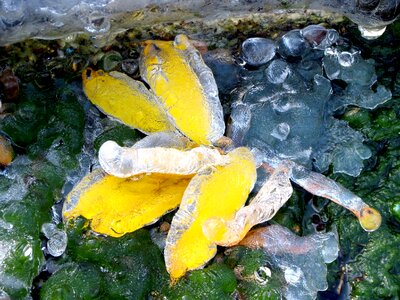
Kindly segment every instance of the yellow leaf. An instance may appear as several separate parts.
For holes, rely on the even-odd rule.
[[[131,232],[157,221],[161,216],[177,207],[181,201],[183,193],[189,183],[191,176],[182,176],[154,174],[144,175],[134,178],[125,178],[123,179],[107,175],[100,170],[96,170],[81,180],[81,181],[69,194],[63,208],[63,218],[68,219],[74,218],[82,216],[91,221],[91,228],[96,232],[116,237],[119,237],[129,232]]]
[[[215,218],[232,219],[237,211],[243,206],[256,180],[256,168],[253,156],[247,148],[238,148],[227,154],[230,162],[224,166],[210,167],[196,175],[191,181],[185,192],[179,209],[173,219],[167,239],[165,251],[165,257],[167,269],[172,279],[177,279],[183,276],[187,271],[199,268],[203,266],[216,254],[216,244],[206,238],[203,232],[202,227],[205,221],[211,218]]]
[[[164,103],[168,112],[173,118],[176,125],[179,130],[195,142],[199,144],[209,145],[215,142],[224,135],[225,127],[222,109],[218,96],[218,90],[211,70],[206,66],[199,53],[190,43],[187,37],[183,35],[178,35],[174,41],[160,41],[150,40],[143,43],[144,46],[140,60],[140,70],[142,78],[146,80],[154,92]]]
[[[176,131],[173,123],[166,112],[164,107],[161,101],[145,87],[143,83],[134,80],[122,73],[114,71],[108,74],[101,70],[97,71],[88,68],[82,74],[84,92],[90,101],[106,114],[111,117],[116,119],[125,124],[146,133],[172,131]]]

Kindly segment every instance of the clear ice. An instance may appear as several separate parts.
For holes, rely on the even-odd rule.
[[[67,246],[67,242],[68,240],[66,232],[57,228],[55,224],[51,223],[44,223],[42,226],[41,230],[44,235],[47,239],[47,250],[50,255],[54,257],[58,257],[62,255],[65,251]]]
[[[279,225],[272,225],[252,230],[239,244],[254,249],[262,249],[271,259],[272,265],[279,268],[283,271],[286,284],[286,289],[284,293],[285,298],[289,300],[302,300],[315,299],[318,291],[323,291],[328,288],[327,279],[327,270],[326,263],[331,263],[337,258],[339,249],[337,237],[333,232],[323,233],[318,233],[303,237],[299,237],[286,228]]]
[[[249,204],[239,209],[232,220],[224,220],[221,218],[215,218],[207,220],[203,225],[203,232],[209,240],[214,241],[217,245],[224,246],[230,246],[238,244],[253,226],[269,221],[287,201],[292,194],[293,190],[288,174],[289,170],[282,165],[274,170],[255,197],[251,200]],[[221,230],[225,231],[220,239],[212,234]]]
[[[243,15],[260,14],[266,18],[282,14],[282,2],[277,0],[269,0],[267,5],[261,1],[246,1],[228,0],[224,1],[188,0],[179,1],[173,0],[145,0],[137,1],[115,0],[61,0],[57,1],[43,0],[1,0],[0,5],[0,45],[10,44],[29,38],[53,39],[70,36],[78,32],[86,32],[94,37],[100,37],[108,34],[118,33],[129,28],[140,27],[166,22],[195,21],[201,20],[214,22],[228,18],[242,17]],[[379,37],[385,30],[386,26],[396,20],[400,12],[400,5],[398,1],[385,0],[377,1],[330,0],[298,0],[292,8],[290,4],[290,12],[304,13],[304,9],[309,9],[333,12],[345,15],[358,24],[363,37],[370,39]],[[261,3],[263,10],[259,11]]]
[[[362,134],[350,128],[345,121],[336,120],[333,115],[337,110],[350,105],[355,105],[363,108],[372,109],[392,98],[390,90],[378,84],[375,92],[372,88],[377,79],[373,61],[363,59],[358,51],[354,49],[343,51],[336,44],[339,40],[338,32],[318,25],[312,25],[300,30],[292,30],[284,35],[277,41],[279,57],[257,70],[242,70],[241,87],[233,91],[233,96],[236,100],[232,106],[231,123],[228,134],[237,146],[255,147],[264,152],[270,152],[281,159],[291,160],[310,169],[314,169],[319,172],[324,172],[333,164],[334,172],[358,176],[363,169],[363,161],[371,156],[371,151],[364,143]],[[338,80],[346,83],[343,88],[336,87]]]
[[[194,174],[206,167],[227,164],[228,158],[220,153],[217,149],[213,149],[202,146],[185,151],[173,148],[167,148],[161,147],[149,148],[121,147],[116,143],[112,141],[107,141],[99,148],[99,162],[104,171],[111,175],[122,178],[134,176],[139,174],[148,173],[179,174],[185,175]]]
[[[254,38],[248,38],[242,43],[241,50],[242,57],[245,62],[251,66],[260,66],[270,61],[275,55],[276,51],[276,47],[275,42],[269,39],[256,37]]]

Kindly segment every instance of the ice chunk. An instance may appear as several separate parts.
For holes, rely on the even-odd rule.
[[[177,279],[183,276],[189,270],[200,268],[212,258],[216,254],[217,248],[215,243],[207,239],[203,232],[203,225],[205,221],[213,218],[232,219],[235,213],[245,202],[256,180],[256,168],[253,156],[247,148],[238,148],[227,154],[230,162],[223,166],[212,167],[205,169],[194,177],[185,191],[180,207],[178,211],[173,218],[167,239],[164,253],[167,270],[172,279]]]
[[[319,75],[322,76],[323,74],[323,69],[320,60],[316,60],[310,59],[305,58],[300,62],[296,65],[296,70],[304,79],[308,81],[312,81],[314,79],[315,75]]]
[[[279,157],[291,159],[299,163],[310,166],[311,164],[311,155],[312,151],[318,148],[325,121],[324,114],[324,110],[332,91],[330,81],[320,75],[315,75],[313,83],[313,88],[308,90],[301,85],[297,86],[294,93],[280,92],[270,95],[271,90],[267,88],[263,89],[259,88],[253,89],[245,94],[243,101],[250,101],[250,98],[267,99],[261,103],[253,104],[249,112],[251,116],[246,118],[250,125],[246,125],[247,131],[240,135],[244,137],[242,143],[250,147],[255,147],[262,151],[270,148]],[[233,121],[231,133],[244,132],[241,128],[242,123],[237,125]],[[236,106],[231,110],[234,117],[247,109],[242,107],[238,112]],[[291,78],[287,80],[295,80]]]
[[[331,117],[326,119],[327,123],[326,125],[329,129],[324,138],[326,139],[319,149],[316,149],[313,154],[314,165],[317,170],[321,172],[326,171],[330,163],[333,162],[334,168],[334,172],[344,173],[355,177],[359,175],[363,167],[363,160],[368,158],[371,156],[371,152],[367,146],[363,145],[364,138],[361,133],[358,132],[351,128],[345,121],[339,120],[335,120]]]
[[[285,61],[280,59],[275,59],[277,60],[272,61],[266,70],[267,79],[272,83],[276,84],[280,84],[284,82],[288,76],[290,72],[290,69],[288,65]]]
[[[223,136],[225,129],[222,107],[218,95],[218,89],[215,80],[211,71],[205,64],[200,54],[184,35],[178,35],[173,42],[161,41],[145,41],[140,60],[140,71],[142,78],[144,78],[154,92],[163,102],[169,114],[173,119],[177,127],[180,131],[198,144],[209,145],[215,142]]]
[[[131,148],[121,147],[113,141],[107,141],[99,148],[99,161],[101,166],[108,174],[123,178],[145,173],[152,173],[175,174],[187,175],[194,174],[203,168],[211,166],[223,165],[229,161],[228,157],[220,154],[217,149],[213,149],[202,146],[185,151],[172,148],[165,148],[161,147],[151,148]]]
[[[29,173],[30,168],[31,170],[32,162],[27,157],[22,155],[16,157],[12,164],[3,171],[0,172],[0,176],[4,176],[4,180],[2,185],[0,189],[0,203],[6,203],[12,201],[16,201],[20,200],[25,196],[28,191],[28,186],[34,181],[34,177]]]
[[[271,60],[275,56],[275,52],[276,48],[275,42],[269,39],[257,37],[252,37],[254,38],[249,38],[245,40],[242,44],[241,49],[241,55],[243,59],[248,65],[257,67],[265,64]]]
[[[55,257],[59,257],[60,256],[65,252],[67,245],[67,236],[66,232],[57,228],[55,224],[51,223],[44,223],[42,226],[41,230],[42,232],[48,240],[47,243],[47,250],[49,254]]]
[[[162,26],[163,24],[184,22],[190,19],[197,24],[212,24],[213,28],[228,17],[235,21],[244,18],[251,18],[256,13],[260,20],[254,20],[255,24],[268,20],[268,26],[282,26],[282,13],[287,13],[296,18],[303,18],[304,14],[292,14],[292,3],[289,3],[287,12],[281,9],[276,13],[277,5],[262,5],[257,1],[246,1],[228,0],[224,1],[188,0],[181,1],[171,0],[148,0],[144,1],[108,0],[61,0],[57,1],[45,0],[1,0],[0,5],[0,26],[4,33],[1,37],[0,44],[4,45],[32,38],[54,39],[70,36],[83,31],[85,27],[92,26],[97,30],[90,28],[89,32],[105,34],[96,27],[103,28],[103,23],[111,23],[110,33],[115,34],[127,29],[134,28],[140,32],[144,32],[148,26]],[[393,22],[399,15],[399,5],[398,1],[387,0],[383,1],[367,1],[333,0],[329,1],[313,0],[297,0],[294,5],[295,11],[309,10],[304,15],[312,19],[315,12],[322,11],[343,14],[358,24],[365,37],[375,37],[383,32],[385,26]],[[91,21],[95,25],[90,25],[88,16],[92,13],[108,19],[108,22],[98,17]],[[206,31],[201,34],[213,34],[213,30]],[[368,2],[365,8],[361,2]]]
[[[110,29],[111,24],[108,16],[98,11],[94,11],[87,15],[84,21],[86,25],[85,24],[84,29],[88,32],[92,34],[102,34],[107,33]]]
[[[325,52],[325,56],[323,59],[323,66],[327,76],[331,80],[340,79],[338,80],[343,80],[347,83],[354,83],[365,86],[370,86],[375,83],[377,78],[375,73],[374,62],[373,60],[364,60],[359,52],[354,50],[348,51],[340,51],[335,48],[328,48]]]
[[[328,286],[326,277],[327,273],[326,263],[329,263],[336,259],[338,254],[338,243],[337,238],[333,232],[313,234],[305,237],[298,237],[289,230],[279,225],[271,225],[271,226],[259,228],[252,231],[241,241],[240,245],[256,249],[262,249],[265,253],[271,257],[273,265],[282,269],[287,284],[285,294],[285,298],[290,300],[309,299],[315,299],[318,291],[326,290]]]
[[[350,83],[342,93],[335,97],[333,103],[331,103],[332,109],[337,109],[341,107],[349,105],[353,105],[364,108],[371,109],[375,109],[379,105],[391,99],[392,95],[390,90],[382,85],[378,85],[375,92],[369,86],[365,86],[355,83]]]
[[[13,27],[22,24],[25,18],[26,9],[26,5],[24,0],[5,0],[0,2],[0,9],[1,15],[0,13],[1,20],[4,25],[8,27]]]
[[[337,31],[332,29],[327,29],[322,26],[318,25],[309,25],[301,30],[301,35],[310,43],[313,48],[323,50],[331,46],[335,43],[336,43],[339,38],[339,35]]]
[[[278,52],[283,58],[294,57],[299,57],[305,54],[310,47],[310,45],[306,39],[302,35],[300,30],[292,30],[282,36],[278,42]]]
[[[287,168],[281,166],[274,170],[255,197],[251,200],[250,204],[240,209],[232,220],[224,220],[221,218],[212,218],[205,221],[203,225],[203,231],[206,237],[217,244],[223,246],[231,246],[239,243],[252,227],[256,225],[270,220],[286,202],[290,197],[293,191],[292,186],[289,180],[289,173]]]

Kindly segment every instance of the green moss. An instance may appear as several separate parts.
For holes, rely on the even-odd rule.
[[[83,219],[78,219],[73,226],[69,227],[68,235],[69,239],[67,254],[72,260],[78,263],[90,263],[101,269],[104,278],[107,284],[102,286],[101,294],[108,299],[144,299],[151,293],[159,290],[164,286],[168,284],[168,277],[160,250],[152,243],[148,231],[144,230],[139,230],[131,234],[128,234],[120,238],[104,237],[91,234],[88,232]]]
[[[108,140],[112,140],[116,142],[120,145],[126,146],[135,142],[144,137],[144,135],[138,131],[131,128],[127,126],[122,124],[116,123],[112,128],[108,129],[103,132],[95,139],[94,144],[94,148],[97,152],[102,144]]]
[[[99,299],[101,286],[104,284],[102,275],[99,269],[89,264],[83,264],[79,265],[74,263],[66,263],[49,278],[49,280],[44,283],[40,292],[40,299],[47,300],[67,300],[80,299],[84,300],[95,299]]]
[[[242,296],[247,299],[282,299],[282,291],[284,287],[284,281],[282,271],[271,266],[270,259],[262,250],[253,250],[243,247],[234,247],[227,258],[227,264],[233,269],[234,269],[240,279],[237,289]],[[268,268],[271,272],[271,277],[267,276],[262,272],[262,268]]]
[[[170,288],[166,286],[162,292],[164,299],[228,299],[232,299],[232,294],[235,290],[236,286],[236,279],[232,270],[223,264],[212,264],[212,265],[202,270],[198,270],[190,272],[187,277],[180,280],[177,284]]]

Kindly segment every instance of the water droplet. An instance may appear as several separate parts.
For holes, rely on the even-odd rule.
[[[248,64],[252,66],[260,66],[268,62],[275,56],[275,52],[276,48],[275,43],[271,40],[264,38],[254,37],[256,38],[250,38],[245,40],[242,44],[242,57],[244,61]]]
[[[63,231],[57,229],[49,239],[47,242],[47,249],[50,255],[54,256],[55,257],[61,256],[65,251],[67,244],[67,234]]]
[[[371,40],[379,38],[385,31],[386,30],[386,26],[373,28],[369,27],[366,27],[359,25],[358,28],[360,32],[362,37],[366,39]]]

